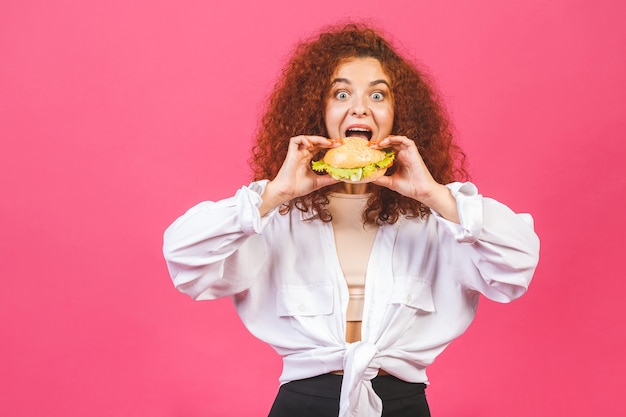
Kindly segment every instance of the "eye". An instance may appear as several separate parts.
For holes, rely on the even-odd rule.
[[[339,91],[335,93],[335,98],[341,100],[347,99],[349,96],[347,92],[345,91]]]
[[[374,92],[371,96],[373,100],[378,101],[380,101],[384,99],[385,97],[384,93],[380,92]]]

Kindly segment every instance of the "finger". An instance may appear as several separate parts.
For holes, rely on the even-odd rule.
[[[383,176],[378,178],[371,183],[388,188],[390,188],[393,180],[392,179],[391,177],[387,176]]]
[[[291,145],[300,150],[306,150],[312,153],[320,149],[320,146],[326,144],[327,147],[330,146],[327,139],[320,137],[300,135],[295,137],[291,138]]]
[[[330,175],[326,174],[327,175],[319,176],[319,178],[317,184],[318,189],[321,188],[340,182],[340,181],[333,178]]]
[[[292,138],[291,141],[292,144],[297,146],[297,148],[308,148],[312,147],[312,146],[309,140],[306,136],[301,135]]]
[[[305,136],[305,137],[311,145],[318,149],[327,148],[337,147],[342,143],[341,139],[329,139],[325,137],[319,136]]]
[[[393,147],[397,147],[404,144],[414,143],[412,140],[407,138],[408,137],[402,136],[391,135],[378,141],[370,141],[369,144],[372,148],[379,149]]]
[[[393,146],[396,145],[408,148],[409,147],[415,147],[415,142],[412,140],[404,136],[391,136],[385,139],[389,144]]]

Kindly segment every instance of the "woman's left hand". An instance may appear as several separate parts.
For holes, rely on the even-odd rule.
[[[458,214],[455,200],[448,188],[434,180],[418,150],[414,141],[404,136],[390,136],[376,143],[371,144],[372,148],[377,149],[391,148],[395,153],[395,159],[394,163],[397,167],[393,175],[380,177],[373,183],[386,187],[408,197],[419,201],[439,213],[447,219],[458,222]]]

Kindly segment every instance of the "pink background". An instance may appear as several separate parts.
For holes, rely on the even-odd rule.
[[[510,306],[483,301],[475,324],[441,356],[431,370],[428,393],[434,417],[622,416],[626,368],[624,256],[626,45],[625,9],[622,1],[598,0],[354,1],[322,0],[303,2],[280,0],[260,2],[181,0],[5,0],[0,3],[0,254],[2,262],[0,301],[0,416],[148,416],[152,417],[265,416],[276,391],[280,365],[276,354],[245,331],[228,299],[198,304],[173,290],[160,252],[163,229],[187,208],[201,200],[224,198],[249,179],[245,161],[261,108],[290,49],[300,37],[345,17],[366,19],[392,33],[409,56],[424,62],[437,81],[469,158],[472,175],[483,194],[496,197],[518,211],[533,213],[542,243],[542,258],[529,294]]]

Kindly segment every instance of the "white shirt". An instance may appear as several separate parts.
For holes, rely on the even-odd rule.
[[[434,212],[426,220],[401,218],[394,224],[379,227],[367,268],[361,342],[345,342],[348,290],[337,256],[331,223],[309,220],[312,214],[293,209],[286,216],[273,211],[261,218],[258,209],[266,181],[258,181],[238,190],[235,196],[216,202],[209,201],[198,204],[174,222],[164,233],[164,254],[176,289],[198,300],[232,296],[241,319],[252,334],[271,345],[283,359],[282,383],[340,370],[344,370],[339,416],[381,417],[382,403],[370,383],[380,368],[407,382],[427,382],[426,369],[453,339],[461,335],[473,321],[480,293],[497,302],[509,302],[526,292],[538,261],[539,243],[529,215],[518,215],[497,201],[482,197],[472,183],[452,183],[447,186],[456,198],[461,224],[451,223]]]

